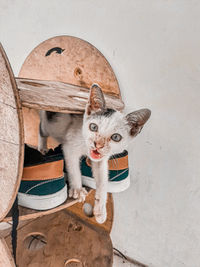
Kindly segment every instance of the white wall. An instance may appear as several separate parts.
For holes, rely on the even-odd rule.
[[[132,174],[132,183],[130,189],[115,196],[115,220],[112,233],[112,239],[115,246],[129,256],[149,265],[157,267],[200,267],[200,134],[200,4],[198,0],[107,0],[55,0],[32,1],[28,0],[15,1],[11,0],[0,0],[0,39],[7,53],[16,75],[29,52],[37,45],[45,39],[62,34],[72,35],[85,39],[97,47],[107,58],[111,64],[118,78],[124,100],[129,110],[145,107],[152,109],[152,116],[141,135],[137,137],[130,148],[130,166]]]

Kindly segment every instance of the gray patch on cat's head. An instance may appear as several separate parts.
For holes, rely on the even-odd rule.
[[[94,113],[89,116],[88,117],[88,118],[92,116],[93,117],[101,117],[103,116],[109,118],[116,112],[116,110],[108,108],[101,110]]]
[[[101,116],[105,116],[108,117],[112,116],[112,114],[116,112],[116,110],[108,108],[106,109],[100,113]]]

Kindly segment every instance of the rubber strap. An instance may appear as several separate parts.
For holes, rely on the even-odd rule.
[[[13,219],[12,231],[11,235],[12,239],[12,245],[13,255],[15,263],[16,265],[16,258],[17,242],[17,229],[19,220],[19,216],[18,201],[18,196],[17,196],[14,203],[12,207],[12,221]]]

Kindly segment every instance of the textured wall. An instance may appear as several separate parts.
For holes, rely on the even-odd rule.
[[[147,107],[153,111],[151,119],[142,132],[132,144],[130,148],[130,166],[132,174],[132,184],[128,191],[115,195],[115,221],[112,233],[113,245],[128,255],[151,266],[160,267],[200,267],[200,261],[200,132],[200,125],[199,121],[200,111],[200,16],[200,2],[193,0],[117,0],[76,0],[72,1],[66,0],[36,1],[24,0],[18,1],[0,0],[0,40],[5,48],[16,75],[28,53],[42,41],[50,37],[63,34],[72,35],[85,39],[94,45],[105,55],[112,65],[120,84],[122,95],[128,110]]]

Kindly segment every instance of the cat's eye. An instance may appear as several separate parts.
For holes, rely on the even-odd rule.
[[[114,133],[111,137],[111,139],[116,142],[117,142],[121,141],[122,137],[120,134],[116,133]]]
[[[98,131],[98,126],[94,123],[90,123],[89,128],[91,131],[96,132]]]

